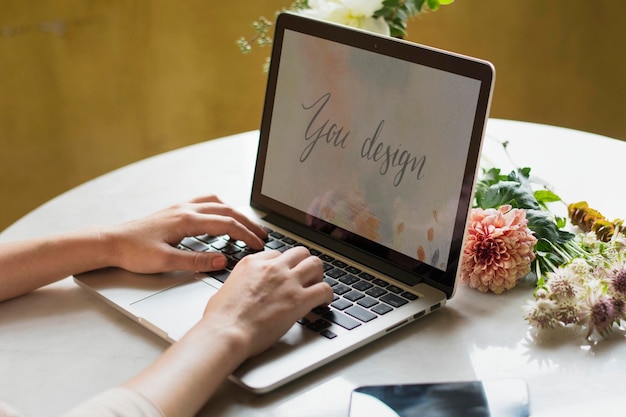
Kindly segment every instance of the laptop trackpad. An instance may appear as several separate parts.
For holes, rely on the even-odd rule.
[[[210,297],[216,293],[218,289],[201,280],[191,279],[131,304],[130,310],[147,327],[154,327],[155,331],[163,337],[171,341],[177,341],[200,320]]]

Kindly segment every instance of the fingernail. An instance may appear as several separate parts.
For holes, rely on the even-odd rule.
[[[227,263],[227,259],[223,256],[218,256],[212,259],[212,267],[215,269],[222,269],[226,267]]]

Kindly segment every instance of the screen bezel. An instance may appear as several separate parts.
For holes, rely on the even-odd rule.
[[[445,292],[448,298],[453,297],[459,265],[483,136],[490,105],[495,73],[492,65],[488,62],[420,45],[290,13],[282,13],[277,19],[260,131],[260,139],[251,196],[251,206],[267,213],[267,221],[271,222],[321,244],[329,249],[412,286],[423,281]],[[274,106],[284,34],[288,30],[296,32],[437,69],[478,80],[480,84],[478,99],[454,226],[449,258],[445,272],[437,268],[336,227],[318,218],[313,219],[316,227],[310,226],[311,216],[262,194],[262,185]]]

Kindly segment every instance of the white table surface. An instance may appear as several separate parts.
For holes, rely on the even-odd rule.
[[[227,381],[201,414],[208,416],[311,416],[346,417],[350,390],[362,384],[408,383],[515,377],[525,378],[529,387],[534,416],[621,416],[625,414],[626,343],[624,332],[618,331],[610,338],[592,346],[566,332],[553,332],[537,340],[531,339],[528,325],[522,318],[522,305],[531,297],[532,287],[520,286],[503,295],[482,294],[461,284],[455,296],[444,309],[269,394],[255,396]],[[0,397],[31,417],[57,415],[98,392],[121,383],[149,364],[167,347],[167,343],[77,287],[69,278],[20,298],[0,304]],[[233,206],[248,204],[258,132],[248,132],[179,149],[129,165],[91,181],[61,195],[28,214],[0,234],[0,241],[9,241],[66,231],[89,225],[116,223],[142,216],[169,205],[201,194],[216,193]],[[491,119],[488,126],[483,152],[486,161],[505,167],[510,166],[498,140],[509,140],[509,153],[519,166],[531,166],[534,174],[552,183],[556,192],[569,202],[584,199],[611,219],[626,215],[622,186],[626,143],[591,134],[551,126]]]

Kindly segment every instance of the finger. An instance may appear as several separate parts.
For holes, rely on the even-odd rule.
[[[323,269],[323,262],[316,256],[309,255],[291,269],[297,277],[300,277],[300,281],[303,286],[310,286],[322,281],[324,276]]]
[[[281,257],[281,261],[286,263],[289,268],[292,269],[299,265],[302,261],[311,256],[309,250],[302,246],[296,246],[298,247],[293,247],[283,252]]]
[[[201,252],[182,250],[171,248],[170,254],[167,258],[167,265],[166,269],[173,270],[180,270],[204,272],[221,270],[225,268],[227,264],[227,259],[223,254],[214,252]]]
[[[257,236],[262,239],[267,239],[267,232],[263,227],[240,212],[225,204],[213,202],[206,202],[204,203],[198,203],[193,207],[198,213],[207,214],[215,214],[233,218],[246,227]]]
[[[189,201],[195,211],[206,214],[220,214],[233,217],[245,225],[258,236],[264,239],[267,237],[267,231],[257,223],[251,220],[240,212],[225,204],[223,202],[220,198],[215,195],[205,196],[197,197]]]
[[[329,284],[323,281],[314,284],[305,288],[304,287],[305,295],[305,299],[307,303],[307,308],[310,310],[317,306],[329,304],[333,302],[334,296],[333,291]]]
[[[215,195],[210,195],[206,196],[203,196],[197,197],[189,201],[193,204],[206,203],[224,203]]]
[[[268,260],[276,258],[283,255],[280,251],[274,250],[266,250],[248,255],[243,258],[242,261],[247,260]]]
[[[228,216],[224,216],[217,214],[203,214],[193,211],[183,220],[187,223],[184,227],[186,236],[193,236],[201,234],[218,235],[228,234],[232,239],[244,241],[250,247],[258,250],[262,249],[265,243],[257,234],[253,232],[247,227],[232,217]]]

